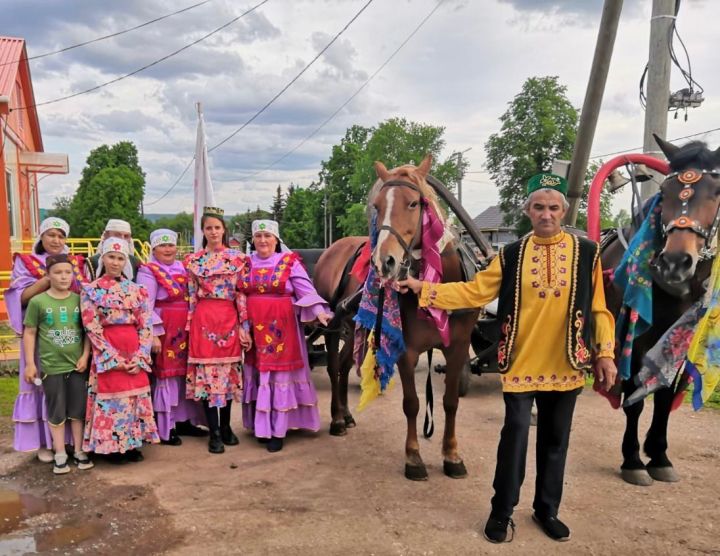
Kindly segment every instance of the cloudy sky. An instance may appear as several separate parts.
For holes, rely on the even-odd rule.
[[[217,202],[231,213],[268,206],[275,186],[292,182],[305,186],[317,177],[320,165],[351,124],[373,125],[394,115],[445,127],[446,153],[469,148],[470,168],[464,186],[464,204],[473,216],[497,200],[496,189],[483,171],[484,143],[499,127],[498,118],[529,76],[558,75],[575,107],[582,106],[603,0],[445,0],[424,26],[381,72],[324,128],[290,156],[272,168],[254,176],[306,138],[362,85],[437,4],[438,0],[374,0],[333,46],[285,94],[257,119],[210,155]],[[193,156],[196,126],[195,101],[203,102],[209,146],[214,146],[237,129],[288,83],[363,6],[368,0],[271,0],[220,33],[139,74],[89,94],[38,108],[46,151],[69,153],[71,174],[51,177],[40,182],[41,206],[50,207],[57,196],[72,194],[89,151],[101,144],[131,139],[138,146],[141,163],[147,175],[146,212],[192,211],[192,169],[161,202],[154,203],[172,185]],[[133,32],[61,54],[30,61],[36,100],[38,104],[89,88],[135,70],[194,41],[237,16],[261,0],[213,0],[197,8]],[[127,0],[118,3],[95,0],[5,0],[0,34],[25,38],[31,56],[118,31],[193,4],[200,0]],[[641,146],[644,114],[638,100],[638,81],[647,59],[651,0],[626,0],[592,155]],[[668,137],[674,138],[720,127],[720,75],[715,66],[716,22],[720,20],[720,1],[684,0],[677,25],[690,53],[694,77],[705,87],[707,100],[701,108],[690,112],[688,121],[670,119]],[[685,86],[677,71],[673,75],[672,90]],[[712,146],[720,145],[720,132],[705,136]]]

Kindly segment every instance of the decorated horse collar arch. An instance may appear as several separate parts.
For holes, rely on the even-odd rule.
[[[689,201],[695,195],[694,184],[700,181],[704,175],[719,176],[720,172],[713,170],[706,170],[688,169],[681,172],[674,172],[666,176],[665,181],[673,178],[677,178],[679,182],[683,184],[683,188],[678,195],[681,202],[681,215],[673,219],[663,228],[663,232],[666,236],[672,231],[676,229],[683,229],[692,231],[701,237],[705,240],[705,246],[701,255],[701,259],[709,259],[715,257],[715,252],[712,245],[714,239],[720,225],[720,206],[716,214],[714,220],[708,231],[699,221],[688,216],[689,206]]]

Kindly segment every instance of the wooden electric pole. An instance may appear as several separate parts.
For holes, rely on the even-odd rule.
[[[579,122],[578,130],[568,177],[568,198],[570,206],[565,218],[567,224],[574,226],[577,218],[578,210],[583,191],[585,176],[608,73],[623,4],[623,0],[605,0],[588,84]]]
[[[670,95],[671,62],[670,55],[670,28],[675,18],[676,0],[653,0],[651,22],[648,69],[643,152],[659,158],[664,158],[653,137],[653,132],[665,140],[667,133],[668,112]],[[641,193],[643,201],[658,191],[660,180],[654,179],[641,183]]]

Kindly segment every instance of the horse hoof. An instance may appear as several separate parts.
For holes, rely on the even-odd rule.
[[[449,461],[443,461],[443,470],[445,475],[451,478],[457,479],[461,479],[467,477],[467,470],[462,460],[460,462],[456,463]]]
[[[356,426],[356,422],[353,417],[352,415],[347,415],[344,417],[345,425],[348,428],[353,428]]]
[[[678,482],[680,478],[672,466],[668,467],[652,467],[648,466],[647,470],[652,479],[663,482]]]
[[[621,469],[621,477],[627,483],[639,486],[649,486],[653,484],[653,479],[646,469]]]
[[[410,480],[417,481],[424,481],[428,479],[428,476],[426,468],[424,465],[413,465],[405,464],[405,477]]]
[[[330,426],[330,435],[335,436],[345,436],[347,433],[346,429],[346,425],[344,421],[338,422],[332,422]]]

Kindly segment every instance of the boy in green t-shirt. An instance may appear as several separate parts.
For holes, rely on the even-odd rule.
[[[35,363],[36,345],[38,358],[43,372],[42,383],[44,389],[53,447],[55,451],[53,473],[62,474],[69,472],[68,459],[65,449],[65,421],[70,418],[74,445],[74,460],[80,470],[91,469],[93,464],[82,450],[83,431],[87,391],[87,369],[90,352],[90,343],[84,332],[81,319],[79,295],[70,291],[73,280],[73,270],[66,254],[47,256],[46,267],[50,283],[50,289],[31,298],[25,313],[23,339],[26,359],[25,380],[30,383],[38,381],[38,371]]]

